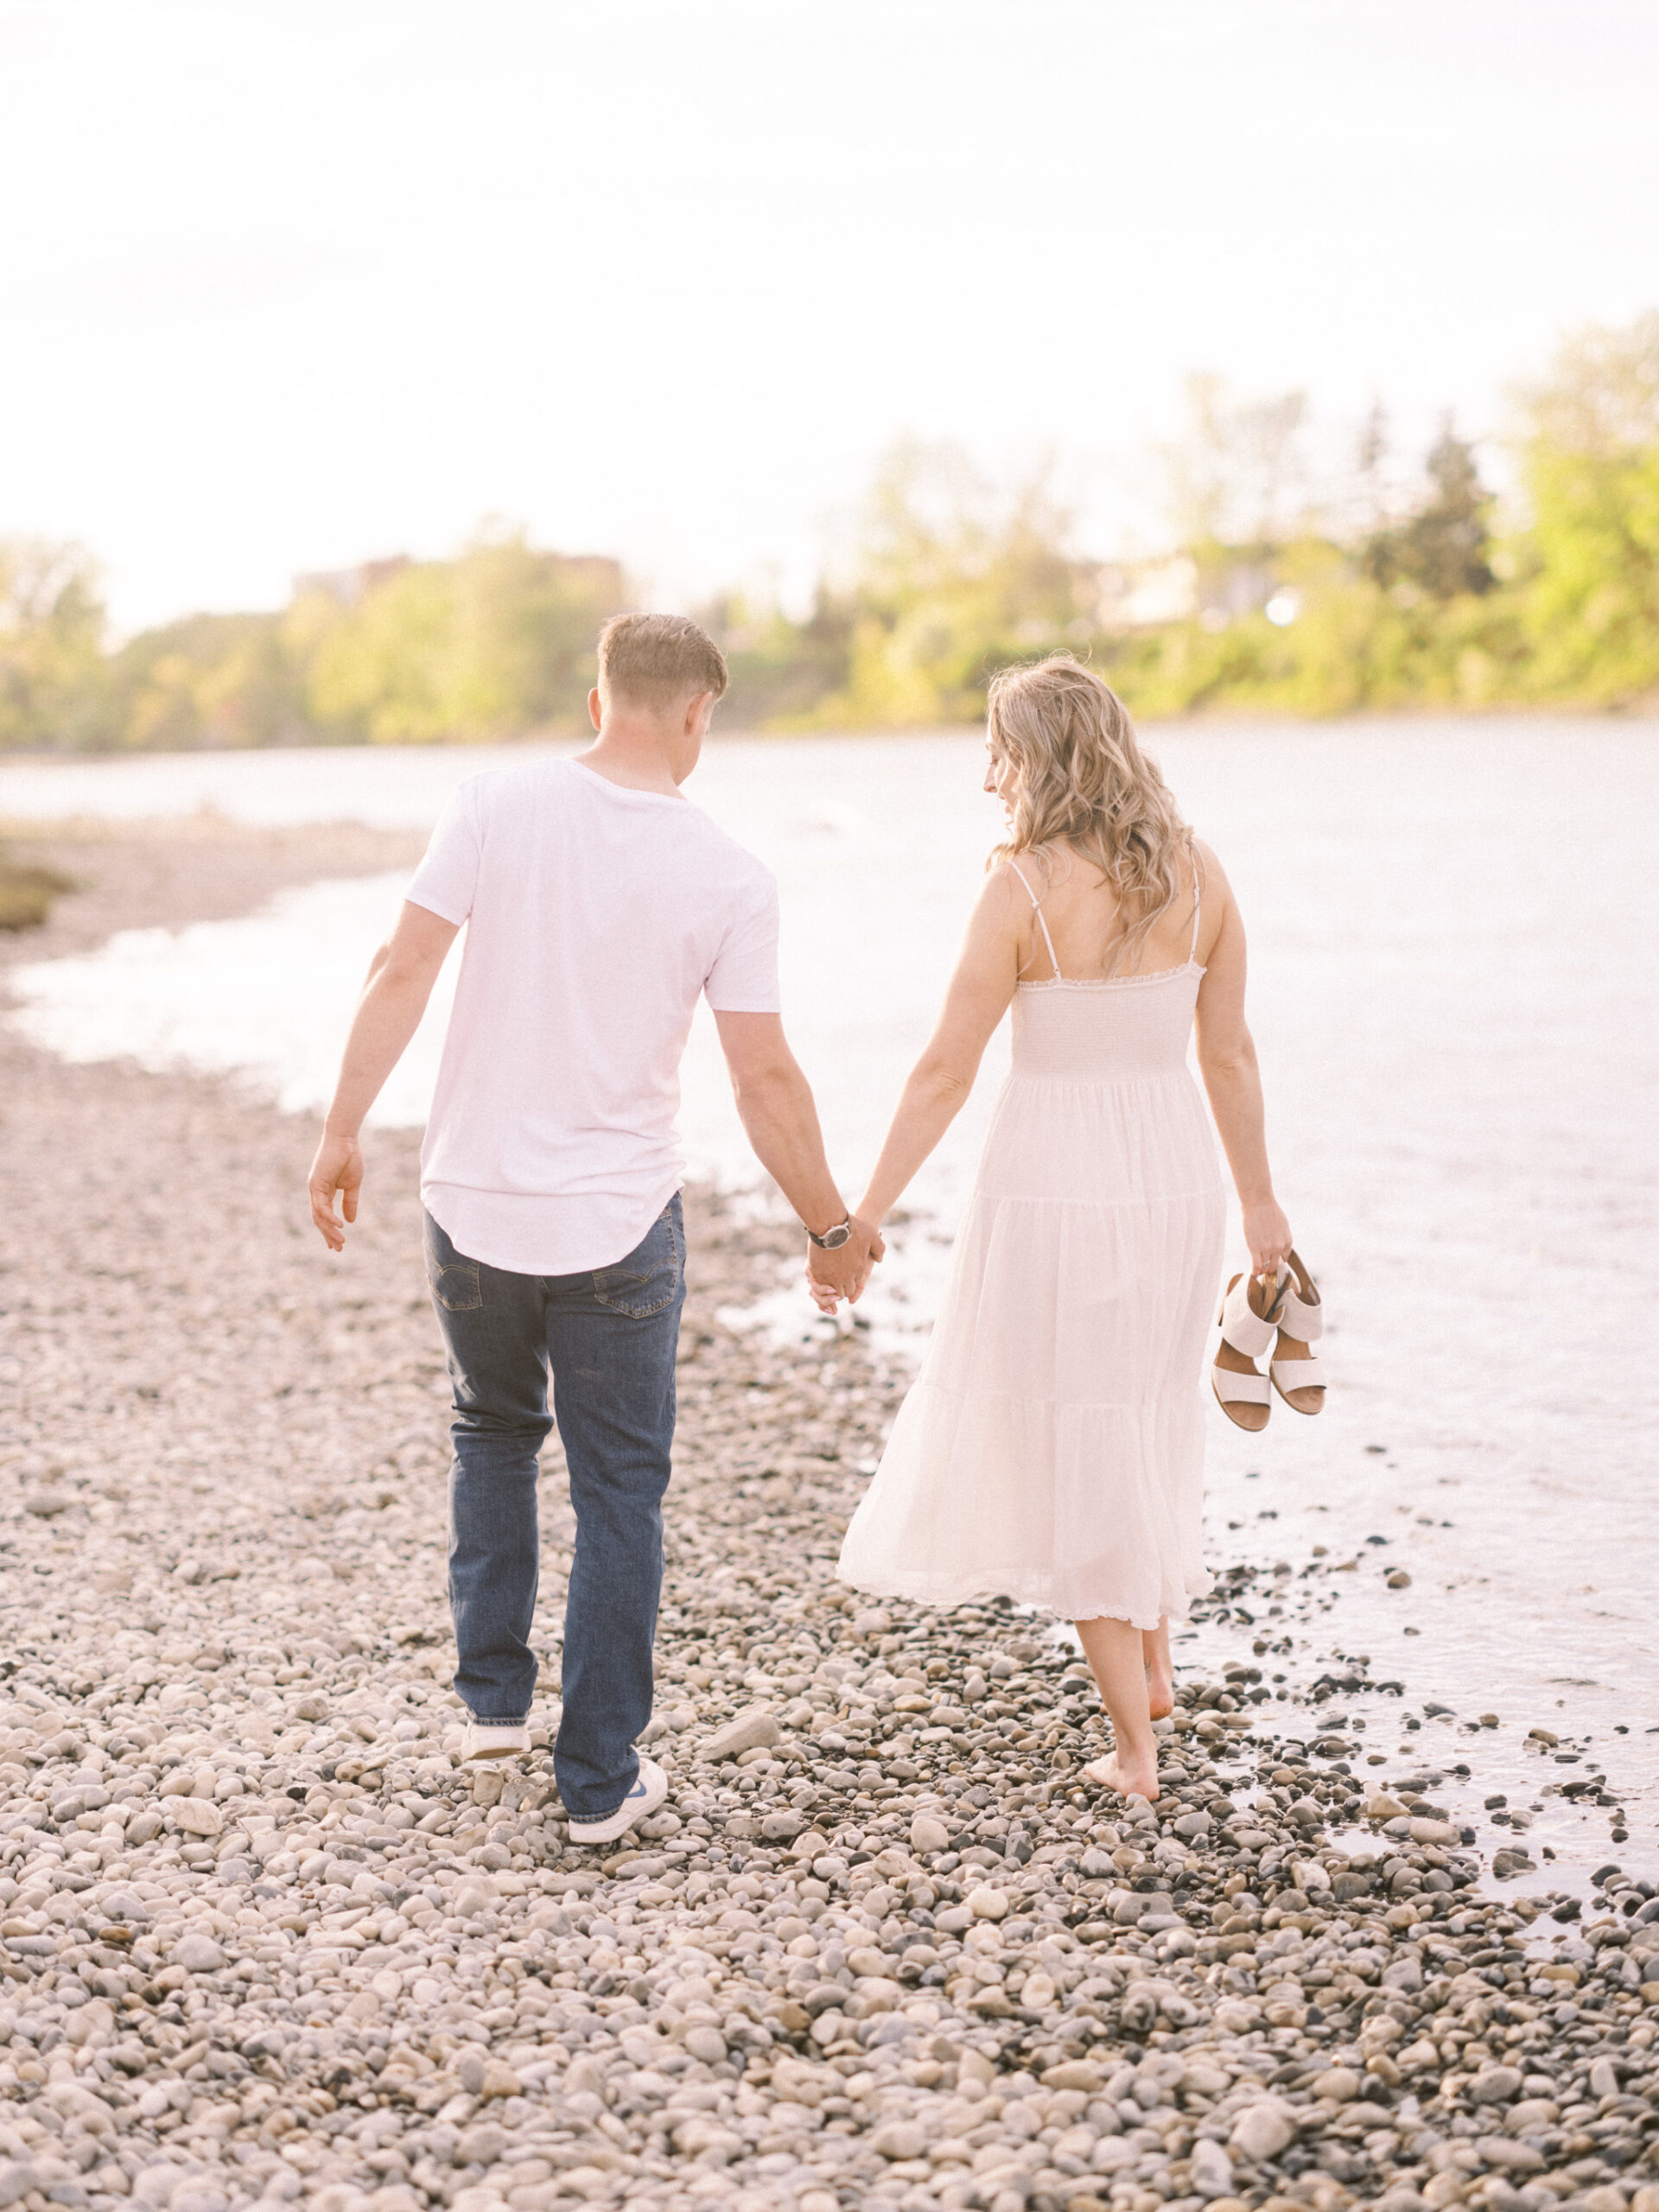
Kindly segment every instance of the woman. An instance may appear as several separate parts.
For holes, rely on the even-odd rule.
[[[862,1590],[948,1605],[995,1593],[1072,1618],[1112,1722],[1116,1754],[1084,1770],[1100,1784],[1151,1799],[1158,1794],[1154,1721],[1173,1705],[1168,1623],[1210,1586],[1200,1560],[1203,1433],[1198,1382],[1222,1263],[1224,1203],[1213,1141],[1185,1059],[1196,1013],[1198,1062],[1241,1203],[1252,1272],[1275,1281],[1292,1249],[1290,1230],[1270,1184],[1256,1058],[1244,1020],[1243,925],[1218,861],[1189,830],[1116,696],[1086,667],[1061,655],[999,674],[988,695],[987,789],[1005,804],[1008,836],[994,855],[936,1033],[909,1079],[858,1217],[879,1226],[969,1096],[986,1042],[1013,1001],[1013,1068],[988,1134],[929,1351],[841,1552],[840,1577]]]

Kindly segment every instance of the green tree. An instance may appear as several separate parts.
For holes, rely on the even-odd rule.
[[[80,547],[33,538],[0,539],[0,746],[68,749],[99,744],[107,734],[105,671],[103,654],[105,619],[96,566]]]
[[[720,709],[720,726],[729,730],[803,727],[813,723],[824,698],[844,689],[849,671],[853,620],[849,607],[820,582],[810,613],[801,622],[792,620],[774,603],[757,602],[739,591],[721,594],[696,611],[696,618],[721,646],[728,663],[730,687]]]
[[[306,694],[309,719],[322,732],[376,742],[483,741],[583,725],[596,631],[625,600],[620,570],[609,560],[575,560],[533,550],[518,531],[483,534],[455,561],[407,564],[367,589],[355,604],[340,610],[321,591],[304,594],[293,611],[292,629],[312,640]]]
[[[283,615],[270,613],[200,613],[140,633],[112,657],[110,671],[111,741],[135,749],[169,751],[311,742],[305,703],[306,656]]]
[[[1070,517],[1052,496],[1046,473],[1003,494],[984,481],[957,448],[906,443],[894,449],[880,471],[865,511],[848,582],[822,600],[817,620],[823,630],[845,633],[845,678],[810,718],[818,725],[927,726],[978,717],[990,677],[999,666],[1092,633],[1094,572],[1069,553]]]
[[[1591,327],[1562,346],[1548,376],[1523,393],[1522,477],[1531,511],[1529,530],[1514,551],[1522,570],[1526,627],[1535,657],[1531,684],[1539,696],[1623,707],[1652,696],[1659,683],[1659,312],[1650,312],[1624,328]]]
[[[1489,523],[1492,499],[1481,484],[1472,447],[1455,436],[1448,422],[1426,462],[1432,491],[1402,524],[1372,533],[1362,548],[1361,566],[1384,589],[1402,582],[1442,601],[1466,594],[1483,594],[1491,590],[1497,580],[1491,563]]]

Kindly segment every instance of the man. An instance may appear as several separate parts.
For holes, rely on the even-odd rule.
[[[537,1453],[549,1430],[549,1372],[578,1527],[567,1603],[556,1777],[576,1842],[608,1843],[655,1811],[668,1794],[664,1771],[632,1748],[652,1709],[652,1650],[663,1567],[661,1502],[670,1475],[683,1253],[676,1115],[679,1065],[699,993],[711,1004],[748,1140],[808,1230],[810,1287],[822,1305],[860,1294],[880,1241],[849,1217],[827,1168],[812,1095],[785,1040],[779,1011],[777,889],[768,872],[682,796],[728,679],[722,655],[697,626],[677,617],[630,614],[605,627],[589,709],[598,736],[585,753],[488,772],[463,783],[439,823],[391,934],[372,963],[308,1183],[313,1218],[333,1251],[356,1216],[363,1173],[362,1120],[416,1028],[442,961],[463,922],[467,936],[422,1159],[428,1274],[454,1383],[450,1591],[471,1758],[505,1758],[525,1750],[537,1666],[528,1643],[537,1586]]]

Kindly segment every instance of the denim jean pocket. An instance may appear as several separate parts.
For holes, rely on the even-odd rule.
[[[647,1319],[665,1311],[680,1291],[683,1276],[683,1249],[671,1200],[639,1247],[617,1264],[594,1271],[594,1294],[599,1304],[631,1319]]]
[[[441,1262],[429,1251],[427,1269],[429,1286],[435,1299],[448,1312],[478,1310],[483,1306],[479,1264],[476,1260],[457,1257],[448,1262]]]

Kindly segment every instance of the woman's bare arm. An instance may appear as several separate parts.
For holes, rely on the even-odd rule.
[[[1252,1273],[1274,1274],[1292,1248],[1289,1224],[1274,1193],[1266,1145],[1264,1102],[1255,1049],[1244,1017],[1247,959],[1244,928],[1236,899],[1218,864],[1207,852],[1204,857],[1204,889],[1205,907],[1221,906],[1221,925],[1210,948],[1197,1006],[1196,1036],[1199,1067],[1239,1198]]]
[[[935,1033],[908,1078],[872,1179],[856,1212],[861,1221],[878,1227],[934,1148],[971,1091],[986,1044],[1008,1007],[1016,984],[1031,909],[1028,898],[1007,867],[998,867],[988,879],[976,905]]]

